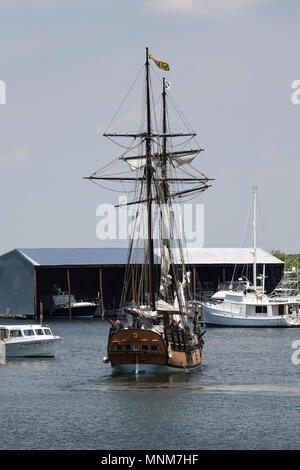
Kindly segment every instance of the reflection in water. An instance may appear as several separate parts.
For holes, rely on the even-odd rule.
[[[155,391],[184,390],[191,389],[195,380],[195,376],[202,372],[199,368],[198,370],[191,373],[182,372],[151,374],[119,374],[113,371],[111,374],[104,376],[97,382],[94,381],[87,384],[82,384],[75,388],[86,389],[90,389],[106,391],[115,391],[119,390],[128,391]]]
[[[6,359],[6,367],[13,366],[11,367],[18,366],[26,367],[30,370],[36,369],[40,371],[47,369],[50,364],[55,362],[55,358],[53,357],[9,357],[7,358]]]
[[[99,381],[95,381],[79,385],[75,388],[85,390],[107,391],[142,392],[166,392],[170,393],[187,392],[197,392],[219,394],[250,394],[273,395],[287,395],[300,396],[300,386],[296,385],[253,384],[199,384],[199,377],[194,376],[195,373],[200,374],[200,370],[191,374],[181,372],[169,374],[141,374],[135,377],[135,374],[129,375],[113,374],[102,377]]]

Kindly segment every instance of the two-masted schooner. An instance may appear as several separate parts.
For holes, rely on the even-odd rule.
[[[170,132],[169,127],[167,101],[168,82],[163,77],[162,84],[162,123],[157,130],[154,129],[152,88],[150,78],[150,59],[161,69],[169,70],[168,64],[155,60],[146,47],[145,78],[145,124],[140,132],[122,134],[105,132],[103,135],[113,140],[122,137],[133,138],[132,143],[120,158],[130,166],[130,174],[135,176],[113,176],[95,172],[87,179],[115,182],[134,183],[133,201],[125,203],[136,208],[136,222],[142,213],[146,235],[140,240],[131,233],[127,264],[118,321],[111,320],[106,357],[103,362],[110,363],[114,370],[127,373],[153,372],[195,369],[200,366],[203,344],[202,333],[199,320],[199,303],[195,302],[196,282],[195,269],[193,276],[189,269],[183,247],[184,241],[179,233],[174,202],[188,196],[194,197],[208,188],[210,179],[190,165],[202,149],[187,149],[187,143],[197,135],[192,131],[186,132]],[[181,151],[172,142],[174,137],[180,138]],[[135,222],[133,230],[138,230]]]

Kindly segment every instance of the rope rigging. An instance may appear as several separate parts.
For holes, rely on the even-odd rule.
[[[191,295],[191,286],[186,280],[189,269],[187,262],[187,255],[183,249],[183,244],[186,240],[185,235],[174,216],[174,206],[181,201],[192,201],[208,188],[210,179],[204,174],[192,166],[191,162],[202,149],[195,138],[196,134],[169,92],[166,96],[172,108],[183,123],[188,133],[171,133],[171,129],[168,106],[161,107],[158,113],[158,102],[161,102],[161,95],[155,102],[150,76],[148,83],[150,91],[143,87],[143,103],[148,92],[152,109],[151,118],[151,131],[145,134],[145,121],[149,119],[146,112],[145,105],[142,105],[139,133],[119,134],[112,134],[108,132],[140,76],[144,65],[137,75],[107,127],[103,135],[115,144],[124,150],[120,156],[107,163],[93,173],[88,179],[101,188],[112,192],[130,195],[130,202],[119,204],[114,207],[134,206],[133,213],[131,210],[132,221],[129,225],[130,232],[129,237],[130,242],[123,289],[120,304],[120,313],[130,297],[138,306],[149,302],[146,293],[150,294],[150,270],[146,269],[146,265],[149,261],[150,253],[147,240],[135,236],[137,232],[141,233],[147,224],[144,217],[147,204],[153,205],[153,229],[157,230],[159,236],[155,240],[155,251],[167,250],[170,257],[170,271],[172,279],[171,286],[167,286],[165,290],[165,298],[167,302],[174,301],[174,295],[180,306],[180,310],[185,311],[182,302],[181,290],[186,282],[184,289]],[[111,189],[98,181],[102,179],[122,183],[121,188]],[[169,240],[163,238],[163,220],[167,220],[169,224]],[[149,168],[151,172],[150,186],[151,184],[150,201],[146,181]],[[124,145],[118,141],[117,137],[131,137],[130,144]],[[120,169],[116,166],[120,163],[129,163],[130,170]],[[198,145],[196,150],[187,149],[188,145],[192,140]],[[125,189],[123,185],[124,181],[131,183],[134,187]],[[161,132],[159,123],[165,121],[165,130]],[[171,137],[179,137],[179,141],[175,143]],[[151,147],[150,164],[149,163],[149,146]],[[181,152],[176,152],[179,147]]]

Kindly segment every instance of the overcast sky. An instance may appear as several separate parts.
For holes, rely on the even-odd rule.
[[[97,247],[109,245],[96,238],[96,207],[103,202],[116,202],[117,194],[99,189],[82,178],[117,157],[121,150],[104,140],[102,134],[144,62],[145,45],[155,57],[169,63],[172,95],[198,134],[198,141],[205,150],[195,166],[216,181],[199,201],[205,203],[205,247],[237,247],[251,245],[251,236],[243,238],[252,195],[252,185],[257,185],[259,199],[258,222],[258,245],[269,250],[273,248],[300,253],[299,232],[299,183],[300,105],[292,104],[292,82],[300,78],[300,3],[296,0],[88,0],[0,0],[0,79],[6,83],[7,104],[0,104],[0,211],[1,216],[0,253],[19,247]],[[127,130],[134,130],[129,114]]]

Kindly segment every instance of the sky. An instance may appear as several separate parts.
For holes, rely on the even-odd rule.
[[[300,252],[299,231],[299,193],[300,105],[292,102],[292,83],[300,78],[300,3],[295,0],[126,0],[0,0],[0,80],[6,84],[6,104],[0,104],[0,253],[19,247],[90,247],[115,246],[111,240],[99,240],[96,235],[97,207],[103,203],[115,203],[119,194],[113,191],[102,190],[83,178],[121,154],[119,149],[101,136],[145,61],[145,46],[149,49],[154,57],[169,63],[170,67],[167,78],[171,83],[172,95],[198,135],[197,140],[204,149],[194,166],[214,180],[212,186],[197,202],[205,204],[205,247],[238,247],[251,245],[251,225],[249,217],[253,184],[258,188],[258,212],[257,231],[258,245],[268,250],[277,249],[291,253]],[[134,130],[134,119],[140,108],[140,86],[136,93],[136,107],[118,122],[129,130]]]

